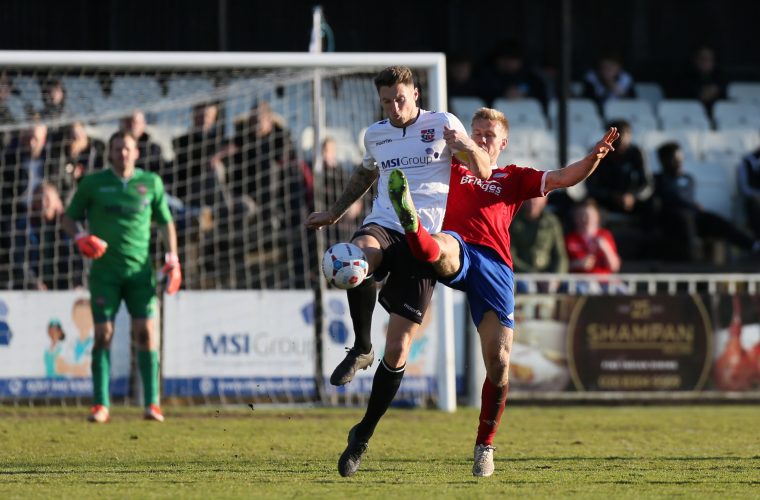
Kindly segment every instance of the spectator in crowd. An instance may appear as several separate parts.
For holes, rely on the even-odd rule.
[[[43,103],[43,108],[40,113],[41,117],[46,120],[61,118],[64,114],[65,108],[66,93],[62,82],[54,77],[44,82],[41,91],[41,95]]]
[[[760,243],[728,220],[719,215],[704,209],[695,201],[695,180],[691,175],[683,171],[683,152],[676,142],[668,142],[658,147],[657,154],[663,171],[656,175],[656,195],[660,210],[658,217],[664,237],[662,253],[663,257],[686,262],[697,262],[701,257],[699,238],[713,238],[729,242],[747,251],[760,252]]]
[[[601,109],[606,101],[611,99],[628,98],[636,97],[633,77],[623,67],[621,59],[617,54],[608,53],[600,56],[597,60],[595,68],[588,71],[584,76],[583,82],[584,86],[583,97],[593,99]]]
[[[218,178],[223,179],[221,190],[225,197],[225,206],[216,214],[218,221],[214,230],[220,232],[214,241],[216,256],[214,264],[218,276],[224,276],[227,268],[231,274],[222,280],[234,282],[229,286],[247,288],[299,288],[304,286],[308,262],[307,239],[301,223],[305,215],[308,186],[307,182],[311,177],[310,169],[297,158],[290,132],[282,119],[271,108],[268,102],[260,101],[254,104],[246,120],[237,123],[235,136],[231,145],[224,148],[213,159]],[[247,218],[253,218],[252,224],[259,228],[256,236],[243,230]],[[243,249],[248,251],[248,258],[242,255]],[[228,161],[226,168],[222,162],[225,157]]]
[[[150,135],[146,131],[146,121],[144,113],[140,110],[134,110],[130,115],[122,119],[120,125],[120,130],[128,132],[134,137],[138,139],[138,143],[139,157],[136,163],[136,167],[146,171],[156,173],[163,177],[166,173],[165,171],[161,147],[151,139]]]
[[[202,234],[213,234],[213,209],[215,205],[223,205],[224,199],[221,194],[214,164],[218,164],[223,169],[223,164],[215,156],[223,147],[223,127],[219,115],[219,104],[215,102],[202,102],[193,106],[191,126],[187,133],[173,139],[173,147],[175,152],[174,169],[163,178],[175,205],[174,214],[178,232],[180,261],[186,263],[186,283],[189,288],[204,286],[195,280],[199,277],[199,266],[206,257],[200,255],[199,246]]]
[[[703,103],[708,114],[712,113],[713,104],[718,100],[726,98],[726,80],[716,63],[716,57],[715,50],[707,44],[699,44],[691,53],[691,57],[687,64],[674,74],[669,94],[672,98],[695,99]]]
[[[632,142],[633,135],[631,124],[624,120],[616,120],[609,123],[607,127],[616,127],[621,136],[614,145],[615,149],[602,160],[597,173],[586,181],[587,194],[602,207],[611,212],[622,215],[633,222],[633,226],[650,227],[652,220],[652,197],[654,190],[654,180],[645,160],[645,156],[640,148]]]
[[[76,188],[80,179],[86,174],[104,167],[105,145],[102,141],[89,137],[82,122],[75,122],[64,128],[62,138],[59,144],[54,144],[51,152],[57,159],[59,166],[58,170],[55,174],[57,187],[59,188],[64,199]]]
[[[32,201],[25,214],[16,217],[13,241],[13,289],[61,290],[81,286],[82,259],[71,251],[71,241],[61,228],[60,219],[64,206],[60,196],[54,184],[43,180],[34,190]]]
[[[510,247],[513,263],[513,270],[518,276],[516,287],[518,293],[526,293],[528,290],[524,281],[519,280],[519,273],[568,273],[568,259],[564,241],[562,223],[556,215],[545,209],[548,201],[548,196],[527,199],[523,204],[522,209],[518,211],[509,229],[511,243]],[[539,283],[539,290],[544,292],[549,290],[544,283]],[[596,174],[600,173],[597,167]]]
[[[219,105],[215,102],[204,102],[194,105],[192,112],[192,124],[188,133],[174,138],[173,143],[175,154],[175,168],[170,177],[164,179],[172,195],[181,200],[184,204],[194,208],[213,205],[216,181],[211,161],[221,148],[223,139],[223,126],[219,118]]]
[[[28,207],[31,203],[32,194],[37,185],[54,171],[51,160],[50,149],[48,141],[48,126],[38,121],[20,133],[17,143],[8,148],[4,156],[4,163],[2,169],[2,215],[9,215],[17,203]]]
[[[478,96],[479,90],[473,78],[473,74],[474,66],[472,58],[464,54],[456,53],[447,57],[447,91],[449,97],[459,97]]]
[[[546,84],[540,75],[526,64],[521,44],[517,40],[510,39],[499,44],[491,57],[488,65],[477,79],[483,89],[478,93],[490,103],[497,98],[517,99],[524,98],[534,98],[540,101],[545,108],[547,104],[547,91]]]
[[[510,226],[511,250],[515,273],[566,273],[568,269],[568,259],[565,247],[562,226],[558,217],[545,209],[549,197],[539,197],[526,200]],[[598,176],[601,170],[597,168],[595,172]]]
[[[574,230],[565,236],[565,242],[569,260],[569,271],[575,273],[598,274],[609,274],[618,272],[621,265],[621,260],[618,254],[616,243],[611,233],[600,225],[600,213],[596,202],[592,199],[587,199],[574,208]],[[601,167],[597,171],[602,171]]]
[[[740,192],[743,195],[746,214],[749,226],[753,231],[755,238],[760,239],[760,148],[742,158],[738,176]]]

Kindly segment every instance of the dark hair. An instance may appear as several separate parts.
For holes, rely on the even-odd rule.
[[[122,130],[113,133],[109,139],[108,144],[110,150],[113,143],[116,139],[125,139],[128,137],[133,139],[137,144],[137,140],[131,132]]]
[[[391,66],[384,69],[375,77],[374,81],[377,91],[382,87],[390,87],[399,84],[405,84],[414,86],[414,78],[411,69],[405,66]]]
[[[658,147],[657,152],[657,156],[660,163],[663,168],[665,168],[668,161],[672,158],[676,151],[681,150],[680,145],[676,142],[670,141],[672,142],[667,142]]]
[[[624,119],[615,119],[607,123],[606,128],[614,127],[618,129],[618,131],[624,131],[630,133],[632,129],[631,123]]]

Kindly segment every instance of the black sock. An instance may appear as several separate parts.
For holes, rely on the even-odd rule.
[[[368,353],[371,349],[371,325],[373,312],[376,301],[376,290],[374,279],[368,277],[358,286],[347,291],[347,296],[349,305],[349,309],[353,324],[355,336],[354,348],[363,354]]]
[[[356,436],[362,441],[368,441],[372,436],[379,421],[386,411],[394,398],[399,387],[404,374],[405,366],[395,369],[388,368],[383,358],[377,369],[374,379],[367,409],[364,417],[358,425],[356,429]]]

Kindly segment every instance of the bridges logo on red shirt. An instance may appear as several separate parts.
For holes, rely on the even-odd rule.
[[[435,139],[435,129],[422,129],[421,132],[421,141],[426,143],[433,142]]]

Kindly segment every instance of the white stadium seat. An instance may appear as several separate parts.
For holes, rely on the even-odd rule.
[[[727,87],[727,95],[729,99],[741,101],[751,101],[760,104],[760,83],[756,82],[730,82]]]
[[[684,162],[684,171],[689,173],[694,177],[696,188],[695,197],[697,202],[704,208],[719,214],[730,220],[734,212],[733,203],[736,192],[736,188],[727,171],[719,165],[709,162],[698,162]]]
[[[630,123],[635,134],[641,131],[654,130],[658,128],[657,120],[652,107],[649,101],[642,99],[613,99],[607,101],[604,106],[604,114],[607,122],[618,119],[624,119]]]
[[[701,101],[685,99],[665,99],[659,103],[657,108],[658,114],[663,130],[697,130],[706,131],[711,128],[710,123],[704,107]]]
[[[697,161],[701,159],[701,154],[700,139],[701,133],[697,131],[685,131],[669,130],[667,131],[646,131],[638,134],[634,132],[633,142],[641,147],[644,151],[647,158],[649,168],[654,173],[661,172],[661,167],[657,154],[657,149],[662,145],[668,142],[675,142],[679,144],[683,152],[686,161]]]
[[[541,103],[536,99],[531,98],[517,99],[511,99],[499,98],[494,100],[493,107],[505,114],[510,124],[510,129],[520,130],[529,129],[547,129],[547,121],[544,115]]]
[[[656,108],[657,104],[664,98],[664,93],[660,84],[653,82],[637,82],[633,84],[637,98],[646,100],[650,103],[653,109]]]
[[[722,100],[716,102],[713,109],[713,116],[718,130],[744,129],[756,129],[760,128],[760,103]]]
[[[449,111],[459,118],[469,132],[471,119],[475,111],[480,108],[485,106],[485,102],[478,97],[458,96],[460,97],[451,97],[449,101],[451,109]]]

